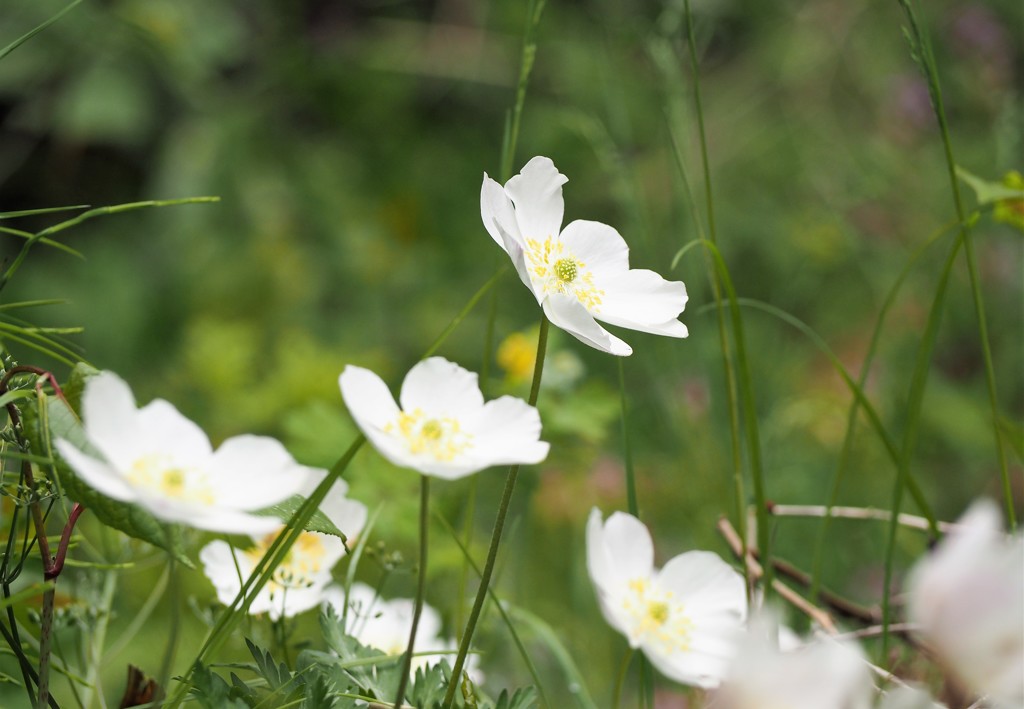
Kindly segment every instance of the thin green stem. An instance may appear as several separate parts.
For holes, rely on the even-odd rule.
[[[87,658],[86,676],[83,685],[83,692],[82,703],[87,707],[91,704],[93,695],[97,690],[101,681],[101,673],[104,667],[104,647],[111,616],[112,605],[119,577],[119,573],[111,572],[106,572],[98,605],[97,622],[89,636],[84,651]]]
[[[743,471],[738,394],[735,367],[728,335],[721,284],[718,273],[709,257],[705,253],[705,263],[711,284],[716,310],[719,343],[726,389],[726,400],[730,429],[731,457],[735,495],[735,521],[743,547],[742,552],[746,555],[747,535],[746,497]],[[694,85],[694,104],[697,116],[705,190],[708,225],[708,239],[717,246],[717,233],[711,175],[701,97],[699,65],[697,54],[693,20],[689,0],[685,1],[684,7],[687,24],[687,34],[691,69]],[[673,144],[673,155],[684,187],[684,191],[698,236],[704,240],[704,230],[698,218],[698,212],[689,181],[681,148],[674,132],[670,125],[669,134]],[[745,564],[743,570],[749,600],[753,590],[749,569]]]
[[[181,589],[179,568],[173,555],[168,554],[169,577],[168,584],[168,601],[171,611],[169,636],[167,640],[163,659],[161,663],[158,678],[158,685],[162,691],[166,691],[171,675],[180,637],[180,623]]]
[[[622,691],[628,671],[634,652],[633,648],[627,648],[618,672],[616,678],[613,690],[613,709],[620,709],[621,703]]]
[[[450,709],[454,701],[454,697],[482,608],[487,595],[504,527],[505,521],[520,468],[518,464],[510,467],[499,505],[498,511],[485,563],[476,597],[460,643],[459,650],[445,697],[442,703],[443,709]],[[549,323],[546,317],[542,317],[539,332],[537,353],[528,404],[534,407],[537,403],[542,375],[548,337]]]
[[[704,177],[709,237],[712,242],[717,245],[717,237],[713,195],[704,118],[702,106],[700,78],[693,19],[690,0],[684,0],[684,5],[687,24],[687,39],[694,85],[694,106],[696,114],[700,141],[702,164]]]
[[[4,287],[21,265],[34,245],[41,240],[54,234],[100,216],[121,213],[134,210],[153,207],[175,206],[187,204],[219,202],[219,197],[196,197],[182,199],[157,201],[153,200],[118,205],[93,209],[83,213],[73,218],[57,224],[34,234],[32,238],[27,240],[9,267],[0,278],[0,291]]]
[[[412,668],[412,662],[418,628],[423,605],[426,583],[428,552],[429,511],[429,489],[430,477],[426,475],[421,475],[420,516],[420,523],[419,527],[420,541],[417,589],[409,638],[394,702],[395,706],[401,706],[404,701],[410,673]]]
[[[1004,495],[1007,518],[1011,531],[1016,530],[1016,519],[1012,494],[1012,487],[1000,430],[998,395],[983,299],[971,232],[971,221],[967,217],[956,172],[956,166],[948,122],[945,112],[937,66],[929,37],[919,22],[910,0],[898,0],[911,27],[906,34],[911,46],[911,51],[926,77],[931,98],[932,107],[937,119],[942,140],[945,160],[966,259],[973,302],[978,322],[979,339],[983,357],[987,391],[990,405],[993,432]]]
[[[618,367],[620,390],[621,412],[621,420],[627,501],[627,508],[630,514],[639,519],[639,509],[637,495],[635,475],[630,444],[628,422],[628,411],[623,358],[618,358]]]
[[[626,392],[624,368],[624,358],[618,358],[618,367],[620,391],[621,413],[621,421],[627,502],[627,507],[630,514],[639,519],[640,518],[635,474],[630,443],[628,420],[628,405]],[[641,656],[639,660],[639,664],[641,701],[646,703],[646,694],[647,688],[650,684],[649,678],[650,670],[645,657]]]
[[[500,614],[527,669],[538,691],[541,707],[550,707],[538,672],[513,624],[508,612],[492,587],[488,592],[492,604]],[[446,528],[462,552],[467,567],[471,567],[477,576],[481,576],[481,571],[471,557],[467,546],[460,541],[455,531],[444,517],[436,516]]]
[[[511,176],[513,159],[520,128],[521,117],[524,105],[529,79],[535,60],[537,48],[534,36],[547,0],[531,0],[528,6],[520,65],[520,69],[516,92],[516,96],[511,119],[507,132],[501,165],[501,173],[504,182]]]
[[[739,305],[755,308],[771,314],[795,327],[809,337],[826,355],[836,371],[860,404],[897,470],[900,465],[900,453],[895,443],[882,423],[878,414],[862,390],[852,378],[837,356],[820,336],[804,322],[784,311],[769,304],[752,299],[741,298],[737,301]],[[908,477],[904,483],[928,520],[932,537],[937,538],[939,533],[937,520],[922,492],[913,477]]]
[[[463,308],[427,349],[421,357],[426,358],[432,356],[450,335],[463,321],[488,291],[501,279],[510,264],[506,261],[496,271],[474,294]]]
[[[833,479],[826,514],[822,517],[819,532],[816,538],[811,574],[810,601],[815,604],[821,587],[825,544],[832,521],[831,509],[837,504],[840,487],[845,475],[852,452],[852,445],[857,417],[860,407],[860,400],[855,396],[850,404],[843,444]],[[886,295],[877,318],[856,385],[863,391],[875,356],[885,320],[904,282],[910,273],[912,268],[924,252],[951,229],[957,225],[953,222],[944,226],[931,235],[910,257]]]
[[[890,588],[892,580],[898,518],[901,508],[903,483],[910,478],[910,467],[916,443],[922,405],[927,382],[931,359],[938,333],[947,287],[959,249],[963,242],[965,232],[961,231],[947,257],[928,317],[924,335],[919,345],[906,406],[907,419],[901,453],[898,477],[894,484],[891,506],[892,520],[889,525],[887,537],[882,595],[882,622],[883,628],[881,648],[882,664],[887,653],[889,638],[888,627],[891,613]]]

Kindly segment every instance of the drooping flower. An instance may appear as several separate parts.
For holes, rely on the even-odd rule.
[[[946,536],[931,554],[920,560],[913,569],[908,580],[908,614],[911,621],[919,625],[921,635],[934,649],[946,667],[969,691],[988,696],[991,704],[1002,709],[1024,707],[1024,534],[1009,538],[1002,531],[1000,515],[994,503],[984,499],[974,504],[959,521],[957,529]]]
[[[272,577],[255,596],[248,611],[253,615],[268,613],[272,620],[293,616],[321,605],[326,590],[333,581],[331,570],[345,554],[345,545],[339,537],[305,530],[299,536],[283,561],[275,570]],[[212,541],[201,550],[200,557],[206,575],[214,585],[219,600],[226,605],[231,603],[283,528],[279,523],[277,529],[265,536],[252,536],[253,546],[240,552],[221,539]],[[351,542],[358,535],[366,522],[367,510],[363,504],[346,497],[347,483],[339,479],[332,487],[319,509]],[[322,479],[324,471],[317,471],[317,477]]]
[[[516,397],[504,396],[486,403],[479,388],[476,375],[440,357],[432,357],[418,363],[408,373],[402,385],[399,408],[384,382],[370,370],[350,365],[340,374],[339,382],[343,398],[358,426],[383,456],[396,465],[445,479],[457,479],[491,466],[502,464],[530,464],[542,461],[548,453],[549,444],[539,440],[541,425],[537,410]]]
[[[732,660],[744,625],[747,609],[744,579],[735,570],[711,552],[691,551],[675,557],[659,571],[655,569],[653,544],[647,528],[633,516],[619,512],[613,513],[605,523],[596,507],[590,514],[587,527],[587,567],[606,621],[624,635],[632,648],[639,648],[660,672],[678,682],[708,688],[718,685]]]
[[[67,440],[58,439],[55,444],[61,456],[85,483],[107,497],[140,506],[159,519],[217,532],[262,534],[279,527],[281,521],[273,517],[252,515],[249,511],[267,508],[301,491],[308,483],[308,470],[298,464],[279,442],[268,437],[245,435],[229,438],[215,452],[206,434],[167,402],[157,398],[139,410],[129,386],[112,372],[101,372],[88,380],[81,400],[84,429],[91,451],[83,452]]]
[[[371,588],[365,584],[357,582],[350,587],[348,595],[348,611],[345,610],[345,590],[338,586],[329,587],[325,595],[325,602],[331,605],[339,618],[346,617],[345,631],[365,646],[374,648],[390,656],[396,656],[406,652],[414,613],[414,599],[383,599]],[[445,657],[453,658],[459,646],[452,640],[441,637],[442,625],[440,614],[428,604],[423,603],[413,649],[414,655],[411,667],[413,673],[419,668],[435,664]],[[474,654],[467,658],[467,670],[474,681],[479,683],[482,677],[477,668],[478,661]]]
[[[484,226],[495,242],[509,254],[522,281],[532,292],[550,321],[586,344],[611,354],[624,356],[632,353],[630,346],[598,324],[595,320],[639,331],[675,337],[687,337],[687,327],[677,319],[688,298],[684,284],[678,281],[667,281],[653,271],[629,268],[627,244],[615,229],[599,222],[576,220],[561,229],[564,209],[561,186],[567,181],[549,158],[538,156],[529,161],[519,174],[511,178],[504,187],[484,174],[481,192],[481,212]]]
[[[856,643],[823,638],[805,643],[788,650],[783,649],[781,632],[777,641],[774,620],[769,617],[756,619],[751,625],[725,681],[715,693],[712,702],[717,709],[761,709],[765,707],[785,707],[789,709],[869,709],[872,705],[873,686],[863,654]]]

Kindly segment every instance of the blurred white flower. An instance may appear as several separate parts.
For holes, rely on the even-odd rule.
[[[605,523],[596,507],[591,513],[587,528],[587,566],[604,616],[611,625],[625,636],[632,648],[640,648],[661,673],[679,682],[707,688],[718,686],[735,654],[747,613],[744,579],[714,553],[693,550],[673,558],[659,571],[654,568],[653,544],[647,528],[633,516],[619,512],[613,513]]]
[[[279,442],[268,437],[246,435],[229,438],[215,452],[204,432],[169,403],[158,398],[139,410],[129,386],[112,372],[102,372],[88,379],[82,399],[83,428],[93,452],[85,453],[66,440],[58,439],[55,447],[83,482],[109,498],[138,505],[160,519],[215,532],[261,534],[280,526],[280,519],[247,513],[251,510],[265,509],[301,491],[308,483],[308,470],[298,464]]]
[[[687,337],[687,327],[677,320],[688,299],[683,282],[666,280],[653,271],[629,268],[627,244],[615,229],[599,222],[576,220],[561,229],[564,209],[561,186],[567,181],[549,158],[538,156],[529,161],[519,174],[511,178],[504,187],[484,174],[481,192],[481,214],[485,228],[498,245],[508,253],[522,281],[531,291],[551,322],[586,344],[621,357],[632,353],[630,346],[598,324],[595,318],[612,325],[673,337]]]
[[[408,373],[402,385],[399,408],[384,382],[370,370],[348,365],[340,376],[339,382],[343,398],[355,422],[382,455],[396,465],[414,469],[424,474],[447,479],[457,479],[494,465],[541,462],[548,454],[549,444],[539,440],[542,425],[537,410],[518,398],[504,396],[486,403],[479,388],[476,375],[440,357],[432,357],[419,362]]]
[[[921,635],[932,646],[947,668],[968,690],[988,697],[991,704],[1002,709],[1021,709],[1024,705],[1024,536],[1007,537],[1002,531],[1000,515],[993,501],[983,500],[974,504],[960,520],[957,529],[947,534],[932,553],[919,561],[908,578],[908,614],[911,621],[919,625]]]
[[[792,644],[792,640],[784,641],[783,633],[775,631],[775,622],[769,615],[753,621],[723,684],[714,694],[713,704],[718,709],[757,709],[783,707],[787,709],[868,709],[872,706],[873,686],[865,659],[858,645],[854,643],[843,643],[827,638],[811,641],[788,650],[779,648]]]
[[[273,575],[252,601],[248,612],[253,615],[267,613],[274,620],[295,615],[322,605],[326,588],[333,582],[331,570],[345,554],[345,546],[339,537],[305,530],[299,536],[282,563],[276,568]],[[226,605],[231,603],[238,593],[244,580],[248,578],[283,529],[278,519],[278,530],[262,537],[252,536],[253,546],[239,552],[222,540],[211,541],[199,552],[205,574],[214,585],[219,600]],[[347,485],[343,480],[337,480],[318,509],[352,542],[362,529],[368,517],[365,505],[346,497]],[[316,471],[322,479],[324,471]]]
[[[346,632],[365,646],[374,648],[390,656],[400,655],[407,649],[414,611],[414,599],[383,599],[368,585],[356,582],[349,589],[347,614],[345,610],[345,592],[341,587],[333,586],[326,590],[325,601],[333,607],[338,617],[346,619]],[[413,650],[417,655],[412,658],[411,671],[433,665],[446,657],[452,665],[458,646],[453,640],[441,638],[442,624],[440,614],[425,602],[422,608]],[[477,667],[479,661],[475,655],[470,655],[467,659],[466,669],[475,683],[479,684],[483,678]]]

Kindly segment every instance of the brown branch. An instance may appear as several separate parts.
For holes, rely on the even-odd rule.
[[[830,635],[835,635],[839,632],[830,615],[822,609],[812,604],[777,578],[772,580],[772,589],[781,597],[813,620]],[[745,562],[750,577],[756,579],[763,578],[764,570],[752,553],[748,552],[744,560],[743,555],[743,543],[736,531],[725,517],[720,517],[717,526],[720,533],[729,545],[735,556]]]

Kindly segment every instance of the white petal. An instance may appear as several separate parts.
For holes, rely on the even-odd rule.
[[[540,441],[541,423],[538,410],[517,397],[504,396],[486,403],[478,418],[466,431],[474,436],[471,457],[487,459],[489,465],[520,464],[535,464],[545,459],[549,449],[549,443]]]
[[[128,385],[113,372],[103,371],[87,380],[82,399],[82,412],[85,431],[92,444],[115,466],[123,467],[129,464],[135,453],[135,447],[138,437],[138,414],[134,397]]]
[[[200,466],[212,452],[212,447],[208,438],[201,428],[183,415],[171,403],[157,398],[138,411],[138,449],[150,454],[157,453],[168,455],[176,464],[187,467]]]
[[[647,527],[635,517],[623,512],[614,512],[604,524],[603,540],[608,556],[610,568],[616,576],[626,582],[633,579],[648,579],[654,573],[654,556],[653,543]]]
[[[695,617],[705,617],[713,613],[722,613],[736,619],[737,625],[745,618],[747,609],[745,583],[741,575],[714,553],[703,551],[690,551],[673,558],[663,567],[658,576],[659,583],[676,594]]]
[[[450,416],[458,418],[464,415],[477,416],[484,403],[484,399],[479,387],[477,374],[469,371],[441,357],[431,357],[416,364],[408,373],[403,382],[400,397],[402,410],[408,413],[420,408],[428,417],[439,416]]]
[[[507,251],[504,241],[500,232],[499,227],[521,245],[522,241],[512,202],[502,186],[484,173],[484,177],[480,196],[482,221],[488,232],[498,245]]]
[[[543,298],[534,285],[526,261],[526,257],[522,244],[519,242],[499,225],[498,229],[506,250],[521,281],[531,292],[540,304]]]
[[[399,411],[393,397],[384,382],[372,371],[359,367],[348,365],[339,377],[339,383],[343,399],[353,418],[362,430],[366,433],[366,426],[372,426],[381,428],[397,418]]]
[[[679,281],[667,281],[654,271],[635,269],[612,275],[595,274],[595,285],[605,291],[597,317],[607,323],[641,331],[684,338],[687,333],[685,326],[676,319],[685,307],[688,298],[684,284]]]
[[[602,328],[584,306],[571,296],[556,293],[549,296],[543,301],[544,312],[552,323],[591,347],[618,356],[627,356],[633,353],[631,347],[620,339]]]
[[[574,220],[561,233],[560,239],[574,257],[583,263],[584,268],[594,273],[596,278],[602,275],[611,276],[626,272],[629,267],[628,257],[629,251],[627,244],[620,234],[610,226],[599,222],[584,220]]]
[[[564,209],[561,187],[568,179],[560,173],[549,158],[539,156],[530,160],[518,175],[512,177],[505,185],[505,191],[511,198],[515,206],[515,214],[520,230],[521,236],[525,239],[541,239],[558,236],[561,226]]]
[[[241,435],[226,440],[212,456],[207,465],[210,483],[214,491],[216,504],[236,509],[255,510],[265,508],[282,501],[302,491],[307,485],[309,477],[308,468],[298,465],[280,442],[269,437],[249,435]]]
[[[660,673],[673,680],[685,684],[710,689],[718,686],[728,670],[728,660],[723,660],[697,652],[680,652],[665,654],[656,643],[643,645],[644,654]]]
[[[136,500],[137,494],[120,473],[107,464],[97,460],[83,453],[69,442],[63,439],[56,439],[55,444],[60,454],[80,479],[95,490],[106,496],[120,501],[131,502]]]
[[[320,509],[350,541],[357,537],[365,525],[368,514],[366,506],[357,501],[349,499],[344,495],[344,488],[338,493],[338,485],[335,485],[321,505]]]
[[[170,521],[180,521],[198,529],[229,534],[247,534],[253,536],[265,535],[275,531],[281,527],[282,520],[272,516],[259,516],[221,507],[213,508],[208,507],[201,510],[204,514],[199,513],[194,509],[190,510],[181,504],[158,511],[155,507],[146,506],[154,515]]]
[[[291,617],[320,606],[324,599],[325,590],[332,580],[330,574],[324,574],[317,578],[308,586],[277,589],[271,601],[268,613],[271,620],[278,620],[282,617]],[[267,591],[265,586],[261,593]],[[250,614],[254,612],[250,606]]]
[[[202,563],[204,572],[215,588],[218,600],[225,605],[231,604],[241,587],[239,571],[243,578],[247,577],[253,568],[248,556],[243,553],[235,552],[235,557],[232,556],[232,548],[227,542],[220,540],[215,540],[203,547],[199,556]]]
[[[428,459],[417,459],[403,466],[412,468],[423,474],[446,480],[457,480],[478,472],[490,466],[488,462],[462,456],[458,461],[435,461]]]

